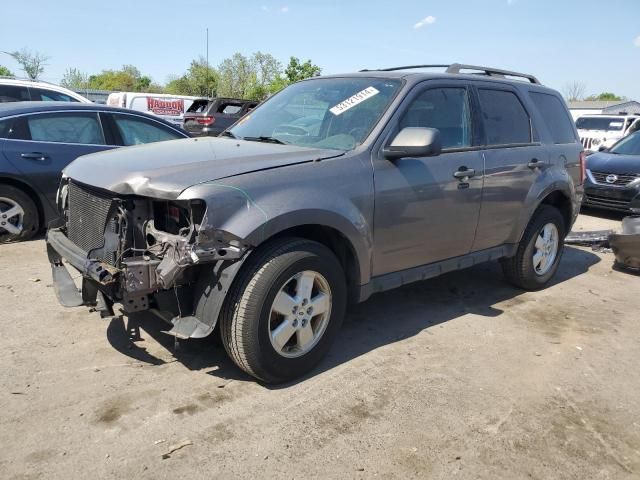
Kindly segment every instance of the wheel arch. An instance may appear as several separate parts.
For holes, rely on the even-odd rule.
[[[549,205],[559,210],[562,215],[564,222],[565,230],[564,235],[568,234],[573,222],[573,204],[569,196],[567,196],[562,190],[553,190],[544,197],[536,209],[541,205]]]
[[[516,243],[520,242],[531,219],[541,205],[549,205],[559,210],[563,218],[566,230],[565,235],[569,232],[575,219],[579,207],[573,199],[575,198],[575,190],[571,184],[563,179],[557,179],[548,182],[544,188],[541,188],[537,185],[530,191],[521,214],[512,231],[511,239],[511,243]]]
[[[304,238],[305,239],[315,241],[325,246],[335,254],[344,271],[348,289],[348,298],[350,303],[355,303],[358,298],[361,274],[360,263],[354,246],[348,238],[342,232],[335,228],[330,226],[317,224],[301,224],[281,230],[265,240],[265,243],[279,238],[288,237]]]

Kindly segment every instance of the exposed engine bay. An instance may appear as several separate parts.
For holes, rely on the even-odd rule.
[[[52,266],[63,266],[62,257],[84,275],[81,294],[81,304],[71,293],[57,286],[57,293],[68,300],[62,304],[97,305],[110,311],[113,302],[121,303],[125,314],[154,308],[178,317],[191,316],[193,312],[193,290],[199,277],[198,272],[207,264],[214,271],[213,262],[227,263],[241,258],[249,248],[241,240],[226,232],[203,227],[207,212],[206,203],[201,200],[178,201],[158,200],[144,197],[128,196],[121,197],[67,180],[61,187],[58,194],[58,206],[63,215],[59,228],[49,230],[48,241],[54,246],[48,250]]]

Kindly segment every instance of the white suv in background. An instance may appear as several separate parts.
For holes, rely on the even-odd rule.
[[[588,153],[612,147],[611,146],[623,137],[640,129],[640,115],[627,115],[621,114],[615,115],[597,114],[580,116],[576,121],[576,125],[580,139],[584,148]]]
[[[0,77],[0,103],[6,102],[23,101],[64,101],[71,102],[92,103],[88,99],[74,92],[63,87],[45,82]]]

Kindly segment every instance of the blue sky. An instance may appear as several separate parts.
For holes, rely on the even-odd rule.
[[[131,63],[156,81],[164,84],[168,75],[184,73],[191,60],[205,52],[205,27],[210,31],[210,61],[213,65],[237,51],[248,54],[258,50],[272,54],[285,63],[291,55],[310,60],[322,67],[324,73],[346,72],[366,68],[422,63],[446,63],[459,62],[488,65],[532,73],[549,86],[560,89],[568,82],[578,80],[587,84],[587,94],[608,91],[640,100],[640,0],[634,0],[425,0],[368,1],[354,0],[217,0],[116,0],[96,2],[89,0],[2,0],[2,26],[0,30],[0,51],[26,47],[51,56],[43,78],[50,81],[59,81],[67,67],[75,67],[89,74]],[[0,53],[0,63],[18,72],[18,68],[11,58]]]

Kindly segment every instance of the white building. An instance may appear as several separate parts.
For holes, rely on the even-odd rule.
[[[575,101],[573,102],[568,102],[569,109],[574,120],[583,115],[594,114],[640,114],[640,102],[634,101]]]

